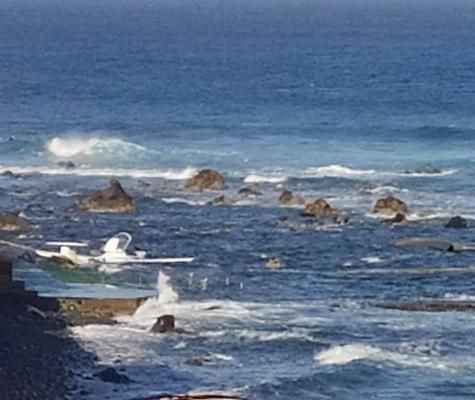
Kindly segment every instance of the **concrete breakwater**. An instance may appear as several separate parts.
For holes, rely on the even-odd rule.
[[[74,323],[83,323],[88,321],[99,320],[105,321],[119,315],[128,315],[133,314],[138,307],[146,300],[146,297],[105,298],[77,297],[42,297],[37,292],[25,289],[25,283],[13,279],[12,272],[14,265],[11,260],[4,257],[0,257],[0,308],[6,298],[12,301],[29,305],[37,308],[42,311],[48,311],[57,312],[63,315]]]

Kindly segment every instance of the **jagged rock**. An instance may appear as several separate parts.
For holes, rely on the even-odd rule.
[[[384,198],[378,199],[373,209],[373,212],[378,213],[385,213],[389,214],[396,213],[406,214],[408,212],[408,208],[407,204],[403,201],[391,195]]]
[[[175,320],[174,316],[169,314],[164,314],[166,315],[159,316],[153,326],[151,327],[150,332],[157,333],[175,332]]]
[[[238,194],[245,196],[254,197],[261,196],[264,195],[260,192],[254,189],[246,187],[244,187],[238,191]]]
[[[212,202],[213,205],[220,206],[229,206],[235,204],[235,200],[234,200],[223,195],[215,198]]]
[[[127,384],[131,383],[131,379],[126,375],[118,372],[117,371],[114,367],[109,367],[99,372],[94,374],[94,376],[99,378],[100,379],[105,382],[120,384]]]
[[[334,216],[338,214],[338,212],[335,208],[331,207],[329,203],[321,198],[311,203],[306,204],[303,214],[307,216],[321,216],[323,217]]]
[[[72,169],[76,168],[76,165],[71,161],[59,161],[57,164],[58,167],[66,169]]]
[[[185,189],[192,191],[215,190],[221,190],[225,188],[225,182],[223,176],[218,172],[214,170],[208,169],[203,169],[196,175],[185,182]]]
[[[272,257],[267,260],[265,265],[266,265],[267,268],[272,269],[279,269],[283,267],[283,261],[278,257]]]
[[[281,204],[290,205],[301,205],[305,204],[305,200],[302,197],[294,195],[291,191],[287,190],[284,190],[280,195],[278,200]]]
[[[416,169],[415,172],[421,174],[439,174],[443,171],[442,170],[430,164],[427,164],[422,167]]]
[[[26,230],[30,228],[30,224],[28,220],[14,214],[4,212],[0,212],[0,230],[5,231],[14,232]]]
[[[446,228],[453,228],[457,229],[468,228],[470,225],[467,219],[464,218],[460,216],[455,216],[450,219],[444,226]]]
[[[117,179],[111,179],[109,188],[97,191],[88,196],[83,197],[76,200],[76,204],[79,208],[90,211],[101,212],[116,212],[118,213],[131,212],[135,211],[135,206],[133,200],[125,191]]]
[[[404,213],[398,213],[392,218],[384,220],[384,222],[389,224],[396,225],[401,225],[407,223],[407,219]]]

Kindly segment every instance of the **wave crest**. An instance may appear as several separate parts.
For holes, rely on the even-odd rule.
[[[55,157],[60,158],[74,158],[82,156],[107,155],[112,155],[117,156],[131,154],[139,152],[146,153],[151,151],[140,145],[117,138],[113,138],[101,137],[101,132],[96,132],[90,136],[80,132],[70,133],[62,137],[58,136],[53,138],[46,144],[46,148],[49,153]]]

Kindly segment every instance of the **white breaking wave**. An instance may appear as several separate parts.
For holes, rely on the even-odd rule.
[[[334,346],[320,352],[313,357],[315,361],[322,365],[344,365],[356,360],[372,358],[376,356],[380,356],[383,351],[379,348],[363,344],[348,344],[350,345]]]
[[[438,173],[395,172],[389,171],[380,171],[372,169],[356,169],[337,164],[332,165],[317,167],[311,167],[304,170],[302,176],[307,178],[328,177],[365,178],[373,176],[378,177],[439,177],[453,174],[458,170],[454,169],[450,169],[442,171]]]
[[[252,174],[245,177],[244,182],[247,183],[279,183],[283,182],[287,180],[287,177],[283,175],[275,175],[277,176],[265,175]]]
[[[88,156],[109,154],[116,155],[127,154],[141,152],[146,153],[152,151],[143,146],[116,138],[98,137],[99,136],[86,137],[89,135],[79,132],[73,132],[63,137],[55,137],[46,144],[46,148],[50,154],[58,158],[74,158],[80,156]],[[102,132],[95,132],[96,135]]]
[[[180,170],[169,169],[165,170],[155,169],[138,169],[116,168],[96,168],[80,167],[72,169],[67,169],[58,167],[40,166],[25,167],[15,166],[0,166],[0,169],[4,170],[8,170],[16,174],[25,174],[56,175],[79,176],[85,176],[108,177],[114,176],[121,177],[146,178],[160,178],[168,180],[185,180],[195,175],[199,171],[191,166]]]
[[[184,198],[161,198],[161,200],[165,203],[170,204],[179,203],[186,204],[192,206],[201,206],[205,205],[209,203],[210,202],[206,200],[198,201],[191,200]]]
[[[385,350],[381,348],[365,344],[353,343],[354,344],[340,345],[333,346],[314,355],[314,360],[321,365],[344,365],[357,360],[369,360],[379,362],[390,362],[405,366],[413,367],[430,368],[446,370],[451,370],[457,367],[441,360],[441,359],[430,354],[428,355],[420,354],[420,352],[406,353],[402,351],[413,350],[405,344],[401,347],[402,352],[396,351]]]

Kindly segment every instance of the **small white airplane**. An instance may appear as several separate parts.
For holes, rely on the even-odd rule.
[[[59,252],[37,249],[33,249],[36,254],[43,258],[54,260],[61,260],[73,265],[82,266],[95,266],[101,264],[124,264],[139,263],[156,264],[189,263],[193,261],[194,257],[172,258],[147,258],[147,251],[140,250],[136,250],[132,253],[128,253],[127,250],[132,240],[131,234],[125,232],[121,232],[108,239],[103,247],[100,254],[94,255],[85,255],[77,253],[76,248],[81,248],[88,247],[87,243],[77,242],[47,242],[46,245],[51,246],[59,246]]]

